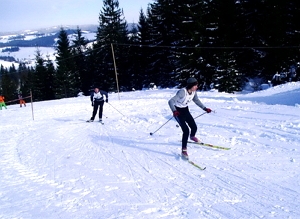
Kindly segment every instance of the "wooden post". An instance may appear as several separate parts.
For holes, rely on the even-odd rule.
[[[33,121],[34,119],[33,106],[32,92],[30,89],[31,104],[32,114]]]
[[[111,43],[112,54],[113,58],[114,65],[116,80],[118,94],[118,98],[120,101],[119,90],[118,79],[117,75],[117,71],[115,58],[114,53],[113,44]]]

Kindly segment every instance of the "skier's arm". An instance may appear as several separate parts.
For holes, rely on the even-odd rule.
[[[194,103],[198,106],[204,110],[206,109],[206,108],[202,102],[200,100],[197,95],[197,92],[196,92],[193,99]]]
[[[93,103],[93,98],[94,94],[93,92],[90,96],[91,103],[92,101]]]
[[[105,91],[102,90],[100,91],[102,95],[105,95],[107,101],[108,97],[108,93]]]
[[[183,89],[179,89],[181,90],[177,91],[176,95],[169,100],[168,103],[170,108],[172,112],[176,111],[175,104],[177,101],[183,98],[184,98],[185,94],[185,91]]]

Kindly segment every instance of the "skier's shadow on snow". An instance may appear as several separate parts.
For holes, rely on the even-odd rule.
[[[155,150],[152,149],[147,147],[139,146],[137,144],[145,145],[146,144],[152,144],[153,146],[153,143],[148,143],[144,141],[145,142],[140,142],[134,139],[127,139],[114,137],[108,136],[102,136],[96,135],[98,136],[92,135],[91,134],[92,140],[93,144],[94,143],[102,146],[105,145],[106,149],[111,148],[112,150],[114,149],[113,146],[117,144],[121,146],[122,147],[126,147],[133,148],[145,151],[151,152],[168,156],[173,157],[175,156],[172,154],[159,151]],[[171,145],[171,143],[158,143],[160,144],[164,144]]]

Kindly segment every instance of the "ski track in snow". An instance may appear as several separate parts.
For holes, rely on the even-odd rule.
[[[203,167],[208,167],[203,172],[187,162],[179,159],[181,132],[180,128],[176,128],[176,121],[172,120],[152,136],[148,134],[161,126],[172,116],[166,101],[174,94],[175,90],[168,90],[159,93],[155,91],[142,93],[140,100],[137,92],[121,93],[121,99],[115,94],[111,94],[110,103],[104,106],[104,126],[98,122],[86,123],[92,112],[88,97],[63,99],[54,101],[48,104],[46,102],[34,103],[35,120],[32,121],[30,107],[19,109],[17,105],[9,106],[8,110],[1,112],[8,122],[1,128],[0,145],[0,218],[246,218],[300,218],[300,213],[297,206],[300,202],[299,185],[299,156],[298,148],[300,144],[300,122],[298,109],[287,106],[256,104],[249,102],[237,102],[233,99],[225,100],[199,96],[203,103],[217,112],[196,118],[198,128],[198,135],[204,142],[232,148],[228,151],[220,150],[193,144],[188,145],[191,160]],[[200,115],[203,111],[191,104],[190,109],[194,116]],[[278,107],[282,107],[282,115],[286,120],[277,119]]]

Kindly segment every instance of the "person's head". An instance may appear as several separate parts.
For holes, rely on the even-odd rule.
[[[99,88],[95,87],[94,92],[97,93],[99,92]]]
[[[187,82],[187,87],[186,85],[187,90],[189,90],[196,91],[198,88],[198,81],[194,78],[192,77],[188,79]]]

